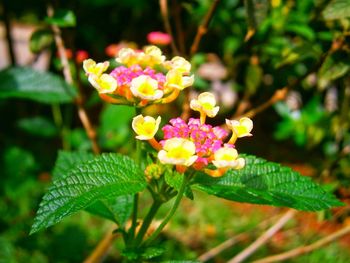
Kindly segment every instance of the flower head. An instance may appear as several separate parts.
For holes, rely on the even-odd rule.
[[[137,134],[136,138],[140,140],[149,140],[153,138],[158,130],[161,119],[160,115],[156,120],[152,117],[148,116],[143,117],[142,115],[137,115],[139,116],[134,117],[132,123],[132,127],[136,134]]]
[[[130,90],[135,97],[138,97],[142,99],[151,100],[156,100],[161,98],[163,94],[163,91],[158,89],[158,82],[154,79],[149,76],[145,75],[142,75],[133,79],[131,82]]]
[[[214,165],[218,168],[227,168],[240,169],[244,167],[245,163],[244,159],[242,158],[238,158],[238,153],[236,149],[229,147],[225,146],[217,150],[214,154],[214,160],[212,161]]]
[[[102,94],[107,93],[111,93],[115,91],[117,87],[117,81],[111,76],[107,74],[103,74],[99,76],[97,75],[90,75],[88,79],[89,81],[92,85],[94,87],[98,90],[98,92]]]
[[[109,62],[108,61],[101,63],[97,63],[93,60],[91,59],[87,59],[83,61],[83,68],[86,73],[88,76],[92,75],[99,76],[107,70],[109,66]]]
[[[211,117],[215,117],[219,110],[219,106],[215,106],[216,104],[216,100],[214,94],[208,92],[204,92],[199,95],[197,100],[195,99],[191,100],[190,105],[191,109],[196,110],[194,111],[199,111],[201,115],[201,120],[203,124],[205,121],[205,116]]]
[[[171,61],[167,61],[159,48],[151,45],[146,47],[142,50],[136,50],[129,48],[123,48],[119,50],[116,60],[119,64],[108,74],[116,80],[117,85],[115,89],[109,89],[110,93],[105,89],[98,88],[98,92],[102,90],[105,94],[99,96],[107,102],[115,103],[130,104],[137,106],[143,106],[154,103],[168,103],[174,100],[178,97],[180,91],[193,84],[194,76],[188,76],[191,65],[186,59],[179,57],[174,57]],[[97,77],[107,70],[109,64],[108,62],[96,64],[93,60],[89,59],[84,62],[84,68],[88,76],[92,75],[96,76],[88,79],[94,87],[100,87],[96,83]]]
[[[182,138],[171,138],[164,142],[163,150],[158,152],[158,157],[162,164],[172,164],[177,165],[190,166],[196,161],[198,157],[195,153],[196,150],[195,145],[192,141]]]

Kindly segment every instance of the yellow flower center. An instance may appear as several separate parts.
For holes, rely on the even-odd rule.
[[[182,147],[180,147],[182,146],[171,149],[167,154],[167,155],[169,158],[180,159],[187,159],[191,157],[192,155],[193,154]]]
[[[153,87],[150,83],[146,82],[144,83],[142,83],[138,89],[139,92],[146,95],[154,95],[155,93],[155,91]]]

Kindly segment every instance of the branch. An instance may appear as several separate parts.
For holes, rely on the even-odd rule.
[[[100,153],[100,149],[97,143],[96,136],[96,132],[92,125],[88,115],[83,105],[83,102],[81,92],[79,92],[78,97],[75,103],[78,109],[78,115],[89,138],[92,144],[92,149],[95,154]],[[65,80],[68,84],[73,84],[73,79],[72,74],[70,70],[69,62],[66,54],[66,50],[64,44],[61,34],[61,31],[59,27],[53,24],[51,27],[54,34],[55,41],[63,68],[63,73]],[[53,10],[52,6],[48,6],[47,11],[49,17],[53,17]]]
[[[253,262],[256,263],[263,263],[278,262],[299,256],[305,254],[309,253],[326,245],[333,241],[340,238],[345,235],[350,233],[350,225],[347,226],[311,244],[307,246],[302,246],[292,250],[283,253],[268,257],[255,261]]]
[[[171,26],[169,21],[168,6],[167,0],[159,0],[160,9],[164,25],[166,32],[170,35],[172,40],[171,43],[171,47],[174,54],[179,54],[178,48],[177,48],[174,37],[172,31]]]
[[[180,51],[180,54],[185,55],[186,51],[185,43],[185,39],[183,29],[181,17],[181,6],[178,2],[177,0],[173,0],[173,8],[175,27],[176,33],[179,47]]]
[[[88,256],[89,257],[82,262],[85,263],[97,263],[102,262],[102,261],[106,255],[111,246],[111,245],[118,235],[114,233],[113,232],[113,231],[115,228],[113,225],[107,232],[103,238],[95,248],[92,253]]]
[[[296,211],[290,209],[271,227],[265,232],[255,241],[249,246],[228,262],[231,263],[237,263],[241,262],[251,255],[259,248],[263,245],[278,231],[295,215]]]
[[[200,42],[203,35],[207,33],[208,26],[213,16],[220,1],[221,0],[213,0],[213,1],[209,9],[202,22],[199,26],[197,30],[197,33],[195,37],[192,45],[190,51],[191,56],[195,54],[197,52],[199,45]]]
[[[2,8],[3,6],[3,16],[5,29],[7,45],[8,45],[8,49],[10,57],[10,63],[12,66],[16,65],[16,61],[14,49],[14,45],[11,33],[11,25],[10,18],[8,10],[8,4],[6,0],[3,3]]]

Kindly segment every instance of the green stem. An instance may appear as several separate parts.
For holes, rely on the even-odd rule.
[[[139,195],[137,192],[134,196],[133,208],[132,219],[132,224],[129,233],[129,238],[133,239],[135,235],[135,230],[137,226],[137,220],[138,204]]]
[[[65,126],[64,126],[62,114],[61,110],[60,105],[56,104],[52,104],[51,106],[54,122],[56,126],[59,130],[60,132],[60,136],[62,141],[62,145],[64,150],[69,150],[70,147],[68,142],[66,140],[67,130]]]
[[[135,239],[135,246],[137,247],[142,241],[152,221],[158,210],[162,204],[163,203],[158,200],[154,200],[154,201],[148,213],[145,218],[141,227]]]
[[[145,243],[145,245],[149,245],[160,233],[172,217],[176,211],[180,203],[187,185],[187,183],[186,176],[184,175],[181,186],[179,190],[173,206],[163,221],[156,230],[152,234],[147,240]]]

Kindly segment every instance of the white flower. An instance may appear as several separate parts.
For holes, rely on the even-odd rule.
[[[131,85],[130,89],[133,95],[142,99],[151,100],[155,100],[160,99],[163,95],[163,91],[158,89],[158,82],[149,76],[145,75],[142,75],[136,78],[135,78],[131,81]]]
[[[161,119],[159,115],[157,119],[155,119],[151,116],[147,116],[143,117],[142,115],[137,115],[139,116],[134,117],[132,123],[132,127],[135,132],[138,136],[136,136],[137,139],[142,140],[149,140],[153,138],[158,130]]]
[[[169,164],[189,166],[193,164],[197,160],[198,156],[194,154],[196,149],[195,145],[192,141],[182,138],[172,138],[167,140],[166,139],[164,146],[162,150],[158,152],[158,159],[164,164]]]

